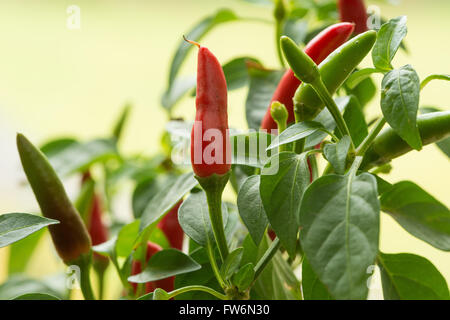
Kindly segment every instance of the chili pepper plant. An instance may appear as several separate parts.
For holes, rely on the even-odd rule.
[[[367,13],[364,1],[293,1],[275,0],[272,7],[275,35],[275,45],[279,66],[266,66],[256,57],[244,56],[220,62],[202,38],[220,25],[242,20],[257,24],[261,20],[241,17],[230,9],[222,9],[205,18],[182,35],[171,62],[167,86],[160,103],[170,119],[162,138],[150,142],[161,145],[161,152],[153,156],[123,154],[120,143],[132,106],[126,105],[110,134],[103,138],[86,141],[63,137],[38,145],[33,138],[18,134],[17,146],[23,168],[42,214],[8,213],[0,216],[0,246],[10,246],[9,277],[0,287],[0,297],[20,299],[69,299],[73,290],[54,283],[67,283],[65,278],[32,279],[22,274],[32,254],[47,227],[59,258],[75,272],[84,299],[114,298],[147,300],[190,299],[246,300],[253,299],[367,299],[374,270],[380,271],[384,299],[449,299],[449,290],[445,279],[434,265],[424,257],[408,253],[387,254],[379,250],[380,214],[388,214],[411,235],[442,251],[450,251],[450,212],[446,206],[413,181],[389,182],[391,160],[434,143],[449,157],[450,153],[450,112],[421,106],[420,93],[432,79],[450,80],[447,74],[419,75],[412,65],[397,65],[395,57],[398,50],[407,50],[407,16],[381,18]],[[228,92],[245,87],[249,90],[244,106],[248,128],[229,128]],[[182,99],[192,100],[192,119],[174,118],[175,105]],[[192,52],[197,58],[196,77],[181,77],[179,69]],[[115,205],[116,199],[124,194],[130,199],[132,216],[125,219]],[[77,175],[81,181],[75,197],[68,197],[63,181]],[[380,110],[375,118],[368,117],[367,106],[376,99]],[[132,185],[132,192],[124,191],[123,185]],[[121,289],[113,292],[111,282]]]

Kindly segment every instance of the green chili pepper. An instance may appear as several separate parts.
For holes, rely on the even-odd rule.
[[[282,50],[287,61],[297,78],[305,83],[312,83],[316,81],[320,76],[318,68],[314,61],[302,50],[299,48],[293,40],[286,36],[282,36],[280,40]]]
[[[370,51],[375,43],[377,35],[375,31],[368,31],[355,37],[344,44],[328,56],[319,66],[319,70],[322,80],[330,94],[334,94],[339,87],[343,84],[348,77]],[[294,97],[294,110],[298,121],[312,120],[322,111],[325,106],[312,86],[307,84],[303,84],[298,88]]]
[[[53,242],[58,253],[62,260],[68,265],[74,264],[85,255],[90,254],[91,248],[91,241],[87,230],[79,214],[70,201],[59,178],[42,152],[35,147],[24,135],[18,133],[17,138],[17,145],[23,168],[44,216],[53,219],[57,220],[61,223],[49,227]]]
[[[366,170],[374,167],[383,165],[400,156],[411,151],[413,149],[391,128],[386,128],[381,132],[367,151],[364,156],[361,169]],[[425,145],[439,141],[450,136],[450,111],[446,111],[442,112],[435,112],[417,116],[417,122],[423,145]]]

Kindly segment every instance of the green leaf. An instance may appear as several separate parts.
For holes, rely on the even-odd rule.
[[[258,246],[263,237],[268,224],[268,221],[260,195],[260,175],[254,175],[245,180],[240,189],[238,194],[237,203],[239,209],[239,213],[252,238],[256,245]]]
[[[193,46],[185,41],[181,39],[177,48],[170,67],[169,76],[168,87],[163,97],[162,102],[163,106],[167,109],[171,109],[174,105],[177,99],[171,99],[168,97],[178,96],[172,93],[173,87],[175,86],[174,82],[175,82],[181,66],[185,60],[189,52]],[[185,34],[186,38],[193,41],[198,41],[216,26],[224,23],[238,20],[238,18],[233,11],[226,9],[221,9],[214,14],[205,18],[193,27],[189,32]],[[185,83],[182,87],[186,87]],[[178,83],[177,86],[181,86]],[[180,91],[178,88],[176,91]]]
[[[93,204],[95,192],[95,183],[93,179],[88,179],[82,183],[82,187],[79,193],[77,198],[74,203],[74,205],[77,210],[82,218],[83,221],[87,224]]]
[[[347,94],[355,96],[357,98],[362,109],[367,106],[368,103],[374,98],[377,93],[377,88],[372,78],[369,77],[359,83],[355,88],[351,90],[349,89],[347,90]]]
[[[375,68],[366,68],[364,69],[358,70],[351,74],[347,80],[346,81],[347,86],[351,89],[355,89],[361,82],[369,78],[372,74],[377,73],[382,73],[382,71]]]
[[[10,213],[0,215],[0,248],[7,246],[22,239],[43,228],[47,226],[60,223],[58,221],[42,217],[36,215],[24,213]]]
[[[291,18],[287,19],[284,25],[284,28],[283,35],[287,36],[292,39],[295,43],[299,44],[300,43],[304,43],[307,35],[308,29],[308,22],[302,19],[301,21],[300,18],[296,16],[296,17]],[[302,12],[299,11],[301,10],[297,10],[297,13],[301,14],[302,13],[307,13],[306,9]]]
[[[267,146],[270,145],[275,138],[273,135],[262,132],[249,132],[251,133],[239,134],[234,134],[230,136],[230,140],[232,153],[232,163],[234,164],[251,166],[258,168],[262,168],[269,158],[271,153],[266,151]]]
[[[326,144],[324,147],[324,155],[326,159],[330,162],[334,169],[337,174],[344,174],[346,170],[347,166],[347,157],[351,144],[351,140],[349,136],[344,136],[338,143],[332,144]]]
[[[145,229],[159,221],[163,216],[167,212],[178,203],[180,199],[199,183],[197,182],[192,173],[187,173],[180,176],[172,183],[166,186],[153,197],[147,205],[141,217],[141,230],[145,230]]]
[[[170,277],[199,270],[202,267],[190,257],[178,250],[174,249],[165,249],[154,254],[150,259],[145,269],[141,273],[129,277],[128,280],[134,283],[144,283],[164,279]]]
[[[185,233],[198,244],[205,247],[208,243],[214,243],[214,236],[209,215],[209,211],[205,191],[200,191],[195,193],[190,194],[182,204],[179,209],[178,216],[180,225]],[[222,202],[222,214],[223,224],[226,225],[228,214],[227,206]]]
[[[33,253],[45,232],[45,229],[40,229],[42,230],[37,231],[25,238],[18,242],[11,244],[9,248],[8,269],[8,274],[10,275],[24,272],[27,266],[33,255]]]
[[[57,297],[49,294],[43,293],[28,293],[16,297],[11,300],[61,300]]]
[[[62,139],[57,139],[46,142],[45,144],[40,147],[40,150],[49,158],[61,152],[65,149],[73,145],[78,143],[78,141],[72,138],[60,138]]]
[[[402,16],[389,20],[387,23],[383,24],[381,28],[378,32],[378,36],[372,52],[372,58],[375,68],[385,71],[393,70],[391,63],[393,59],[403,40],[407,33],[407,25],[406,27],[407,20],[407,16]]]
[[[436,143],[437,147],[445,154],[450,158],[450,138],[446,138]],[[436,108],[430,107],[423,107],[418,110],[422,113],[438,112],[442,110],[440,110]]]
[[[88,169],[92,165],[98,162],[102,162],[112,158],[118,158],[115,142],[110,139],[98,139],[83,143],[73,143],[56,153],[52,153],[48,158],[51,164],[58,174],[58,175],[63,176]]]
[[[320,280],[314,272],[307,259],[305,258],[302,264],[302,288],[303,296],[305,300],[333,300],[328,290],[325,286]]]
[[[258,65],[259,66],[250,66],[248,70],[250,78],[250,84],[245,106],[247,123],[250,129],[258,130],[261,126],[261,122],[270,104],[271,99],[283,74],[283,71],[264,70],[262,66]]]
[[[252,283],[255,275],[254,266],[252,263],[247,263],[239,269],[239,271],[234,274],[232,278],[232,283],[236,286],[237,286],[240,292],[242,292],[248,289]]]
[[[123,130],[126,123],[129,117],[131,106],[132,105],[128,104],[123,108],[123,110],[113,128],[112,133],[113,138],[117,141],[119,141],[123,133]]]
[[[271,0],[240,0],[242,1],[254,4],[261,5],[266,5],[270,6],[273,5],[273,1]]]
[[[254,174],[255,172],[255,168],[250,166],[240,165],[232,165],[231,170],[230,179],[230,183],[234,191],[238,194],[240,188],[247,178]]]
[[[441,80],[450,81],[450,75],[446,74],[433,74],[424,79],[421,83],[421,91],[430,81],[435,80]]]
[[[310,181],[310,176],[306,153],[300,155],[290,152],[283,152],[272,157],[263,169],[261,174],[260,191],[261,198],[269,221],[273,229],[290,256],[295,256],[297,241],[297,236],[299,228],[298,221],[298,217],[302,196]]]
[[[366,282],[369,275],[365,272],[369,266],[374,264],[378,252],[379,230],[379,214],[380,208],[378,197],[376,179],[368,173],[363,173],[357,177],[355,174],[361,157],[357,157],[350,171],[345,175],[326,175],[314,181],[304,193],[300,213],[300,237],[303,249],[313,270],[335,299],[366,299],[368,292]]]
[[[422,147],[422,142],[416,122],[419,104],[420,92],[420,80],[415,70],[409,64],[398,69],[388,72],[383,79],[382,83],[381,108],[384,116],[388,124],[395,130],[397,134],[413,148],[420,151]]]
[[[226,79],[228,91],[236,90],[245,86],[249,83],[249,76],[247,66],[248,62],[260,64],[260,63],[257,59],[250,57],[240,57],[232,60],[226,63],[222,66],[224,74]]]
[[[160,288],[156,288],[154,292],[153,293],[152,300],[169,300],[170,298],[170,297],[167,292]]]
[[[164,108],[171,110],[181,98],[196,87],[196,78],[193,76],[182,76],[184,77],[179,77],[174,80],[171,85],[163,95],[161,102]]]
[[[450,251],[450,211],[445,205],[441,203],[417,185],[409,181],[403,181],[393,185],[389,192],[384,193],[380,198],[382,211],[389,213],[403,228],[416,237],[426,242],[439,249],[446,251]]]
[[[380,252],[378,258],[381,274],[384,298],[387,300],[450,300],[449,290],[445,279],[431,262],[424,258],[417,255],[404,253],[400,254],[385,254]]]
[[[362,109],[358,100],[355,96],[350,96],[337,99],[344,99],[348,98],[347,103],[343,117],[347,125],[354,144],[356,147],[360,145],[363,140],[367,137],[368,133],[368,127]],[[337,137],[341,138],[340,132],[335,132]]]
[[[241,248],[237,248],[230,253],[225,260],[220,269],[220,272],[222,276],[225,280],[229,280],[238,269],[240,264],[244,248],[240,247]]]
[[[266,149],[271,149],[279,147],[280,145],[284,145],[307,137],[319,130],[326,131],[326,130],[321,123],[312,121],[303,121],[290,126],[274,139],[270,146]]]
[[[66,284],[67,278],[67,274],[60,274],[54,275],[37,280],[24,275],[18,274],[9,277],[5,282],[0,285],[0,300],[7,300],[16,298],[25,294],[38,292],[42,294],[46,294],[54,296],[60,299],[68,299],[69,297],[68,290]]]

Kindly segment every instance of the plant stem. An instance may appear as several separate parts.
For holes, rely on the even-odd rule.
[[[169,297],[169,299],[174,297],[180,294],[191,291],[202,291],[210,294],[222,300],[228,300],[227,296],[216,291],[208,287],[199,285],[191,285],[193,286],[188,286],[181,288],[175,290],[168,293]]]
[[[256,266],[255,267],[255,271],[254,282],[255,282],[266,266],[277,252],[281,244],[279,238],[277,237],[272,243],[271,245],[258,262]]]
[[[227,242],[225,235],[222,214],[222,195],[229,178],[230,172],[223,175],[214,174],[208,177],[196,177],[206,194],[210,218],[215,240],[217,244],[222,262],[225,260],[229,253]]]
[[[90,274],[90,270],[92,258],[92,252],[87,253],[89,254],[85,254],[81,255],[79,259],[74,262],[74,264],[78,266],[80,269],[80,284],[81,290],[86,301],[87,300],[95,300],[91,284]]]
[[[280,63],[283,68],[285,68],[285,63],[284,61],[280,43],[280,38],[282,34],[283,21],[281,20],[277,20],[276,23],[276,29],[275,36],[277,52]]]
[[[211,245],[208,240],[208,243],[206,247],[206,249],[210,263],[211,266],[214,274],[220,286],[224,289],[226,286],[226,284],[221,275],[218,267],[216,262],[212,246]]]
[[[316,92],[327,108],[329,110],[335,121],[338,129],[342,135],[342,136],[347,135],[350,137],[351,141],[351,147],[350,151],[354,150],[354,144],[351,138],[349,130],[345,121],[339,109],[322,80],[321,77],[314,82],[310,84]]]
[[[380,132],[384,126],[386,122],[385,117],[381,117],[376,123],[374,127],[369,134],[363,141],[356,151],[356,155],[364,155],[365,153],[371,145]]]

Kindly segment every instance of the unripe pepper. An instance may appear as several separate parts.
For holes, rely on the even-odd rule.
[[[183,201],[179,201],[175,206],[175,207],[170,210],[158,224],[158,228],[163,231],[169,242],[171,247],[180,250],[182,250],[183,245],[184,233],[179,223],[178,216],[178,211]]]
[[[412,149],[392,128],[388,127],[379,134],[365,154],[361,165],[361,169],[368,170],[374,167],[383,165],[400,156],[413,150]],[[443,111],[424,114],[417,117],[417,123],[422,141],[423,145],[437,142],[450,136],[450,111]]]
[[[322,80],[329,92],[332,96],[336,91],[345,81],[348,77],[370,51],[375,43],[377,35],[375,31],[368,31],[353,38],[337,49],[331,54],[319,65],[319,69]],[[311,85],[302,84],[297,90],[294,96],[294,110],[299,121],[313,120],[323,109],[325,105]]]
[[[340,17],[341,22],[350,22],[355,23],[355,33],[358,34],[362,33],[368,30],[367,23],[368,17],[366,7],[363,0],[338,0],[338,6]]]
[[[217,58],[206,48],[194,42],[188,41],[199,47],[198,58],[196,104],[196,115],[194,124],[191,135],[191,160],[194,173],[199,177],[208,177],[214,174],[223,175],[230,171],[231,165],[231,161],[230,142],[228,128],[227,103],[227,86],[223,70]]]
[[[89,254],[91,250],[91,241],[87,230],[79,214],[70,201],[58,176],[42,152],[37,148],[22,134],[17,134],[17,145],[23,168],[44,216],[48,218],[58,220],[59,224],[49,226],[49,230],[55,247],[60,257],[67,265],[71,265],[76,261]]]
[[[157,288],[161,288],[167,292],[174,291],[174,277],[170,277],[168,278],[149,282],[145,283],[145,293],[153,292]],[[151,242],[147,242],[146,262],[148,262],[153,255],[162,250],[160,246]],[[135,260],[132,262],[131,275],[135,275],[142,272],[142,266],[140,261]],[[132,285],[135,295],[137,290],[137,283],[129,283]]]
[[[325,58],[337,48],[348,40],[354,29],[354,25],[351,23],[338,23],[325,29],[309,42],[304,51],[316,64],[320,64]],[[270,113],[270,107],[273,101],[278,101],[285,105],[289,113],[288,124],[289,124],[295,121],[293,105],[293,98],[295,93],[301,82],[295,75],[293,71],[290,69],[285,72],[276,89],[271,100],[269,107],[262,121],[261,126],[262,129],[269,130],[276,129],[277,126]]]

